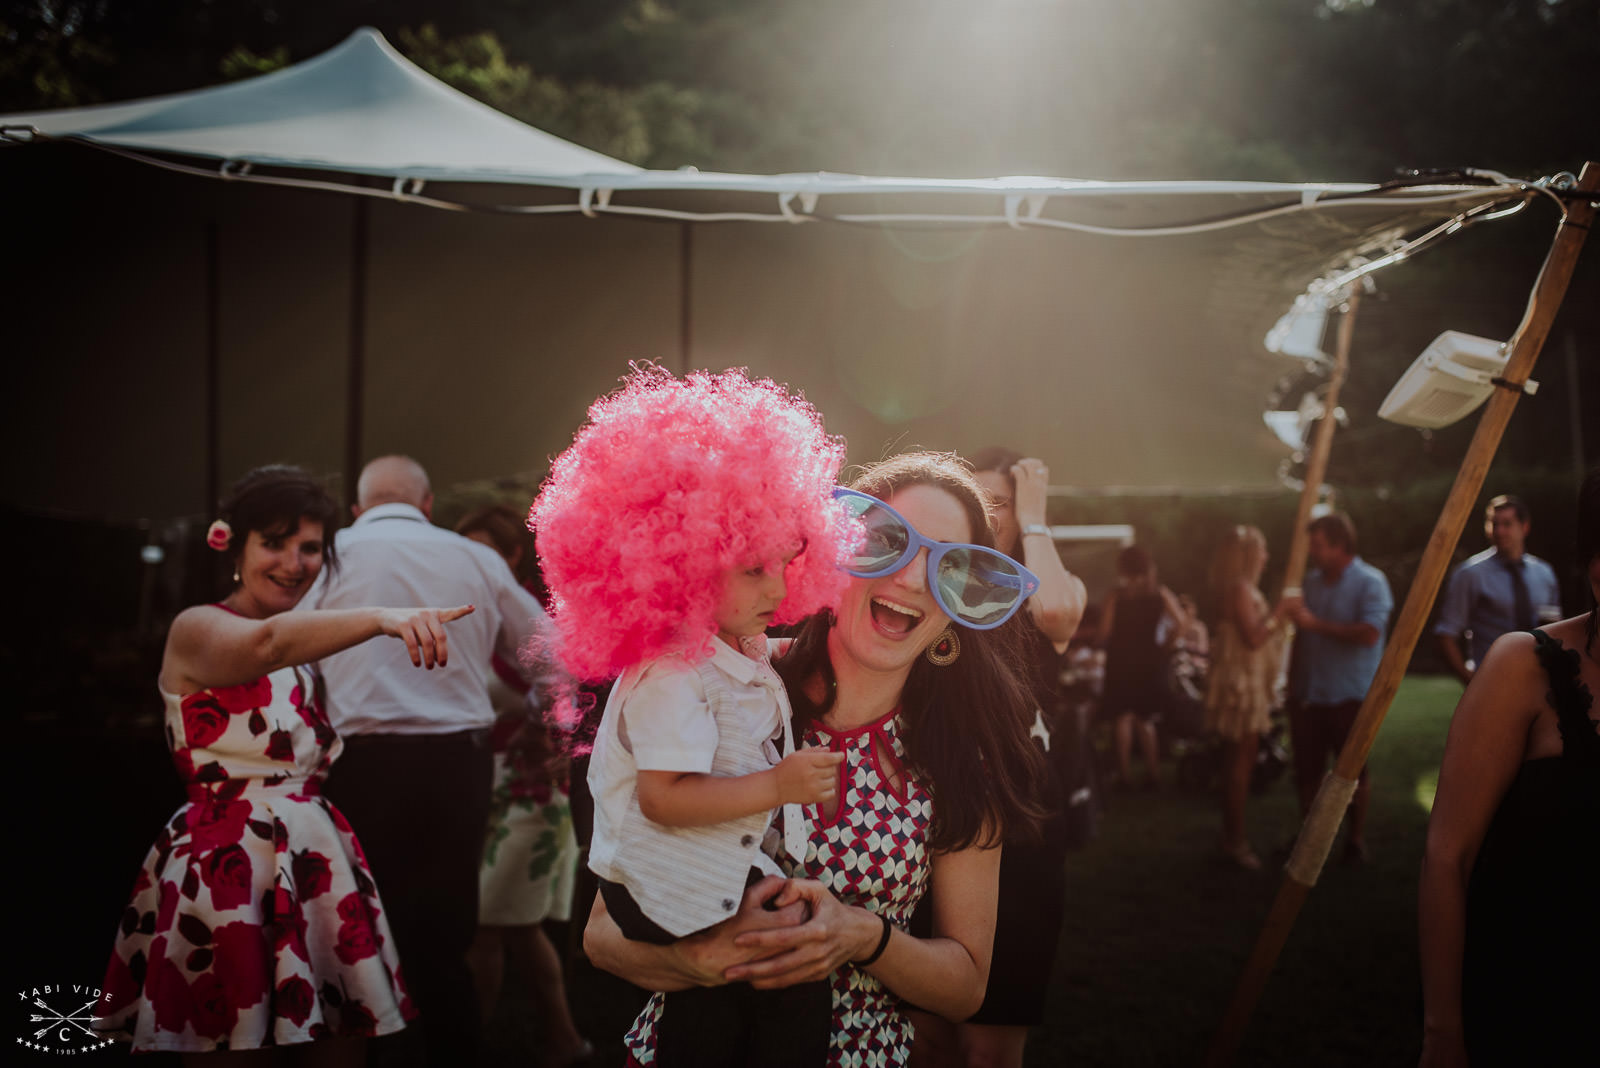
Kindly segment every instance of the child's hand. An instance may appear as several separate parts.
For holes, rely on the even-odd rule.
[[[778,787],[778,803],[825,804],[832,802],[837,796],[838,768],[845,758],[845,754],[823,749],[804,749],[788,755],[776,767]]]

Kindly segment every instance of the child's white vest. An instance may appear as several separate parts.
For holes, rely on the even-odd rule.
[[[648,918],[679,938],[730,918],[737,911],[752,866],[772,875],[781,873],[763,847],[773,813],[763,811],[718,824],[698,827],[667,827],[647,819],[639,809],[636,783],[613,856],[609,878],[625,887]],[[719,737],[710,773],[717,776],[740,776],[768,770],[774,764],[764,738],[754,737],[738,711],[725,676],[707,659],[695,665],[716,723]],[[792,751],[787,701],[779,698],[785,741]],[[629,671],[616,683],[618,688],[634,686],[641,675]],[[611,697],[619,710],[627,690]],[[769,849],[780,848],[774,831]]]

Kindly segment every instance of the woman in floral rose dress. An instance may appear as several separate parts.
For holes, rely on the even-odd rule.
[[[314,675],[302,665],[381,634],[402,638],[418,666],[444,665],[448,652],[443,624],[472,610],[390,609],[290,612],[325,565],[333,565],[334,503],[314,480],[295,467],[266,467],[247,474],[234,488],[207,540],[235,562],[235,588],[221,603],[188,608],[171,625],[160,674],[168,742],[189,798],[159,833],[137,878],[107,971],[96,1029],[131,1037],[134,1050],[211,1054],[204,1063],[219,1063],[221,1052],[279,1047],[282,1061],[358,1064],[366,1037],[399,1030],[413,1014],[379,897],[351,826],[320,794],[320,781],[342,744],[323,713]]]

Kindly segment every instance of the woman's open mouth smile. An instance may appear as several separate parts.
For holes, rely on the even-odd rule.
[[[923,613],[915,609],[895,603],[881,597],[872,597],[870,604],[870,608],[873,621],[877,629],[890,635],[901,636],[910,632],[922,621]]]

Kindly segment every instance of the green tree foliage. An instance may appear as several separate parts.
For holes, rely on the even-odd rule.
[[[375,25],[428,69],[492,105],[595,149],[650,165],[767,171],[820,168],[871,173],[1060,174],[1089,177],[1384,178],[1397,166],[1487,165],[1531,175],[1571,166],[1582,149],[1583,116],[1600,112],[1592,71],[1600,67],[1600,14],[1592,0],[1067,0],[1061,2],[929,0],[460,0],[164,0],[5,0],[0,6],[0,110],[11,111],[178,91],[250,72],[246,57],[302,59],[330,47],[359,24]]]
[[[0,82],[17,101],[20,107],[37,108],[69,107],[98,101],[93,82],[114,62],[111,50],[102,44],[77,32],[76,25],[47,22],[19,22],[0,18]]]
[[[535,74],[528,64],[510,60],[495,33],[482,32],[446,39],[431,22],[417,30],[401,29],[394,43],[410,59],[442,81],[515,118],[614,157],[647,166],[673,166],[685,156],[700,155],[711,150],[698,120],[703,94],[661,81],[620,87],[585,79],[567,82],[553,76]]]
[[[223,57],[219,64],[219,71],[225,79],[232,81],[263,75],[288,66],[290,62],[287,49],[281,46],[262,56],[243,46],[239,46]]]

